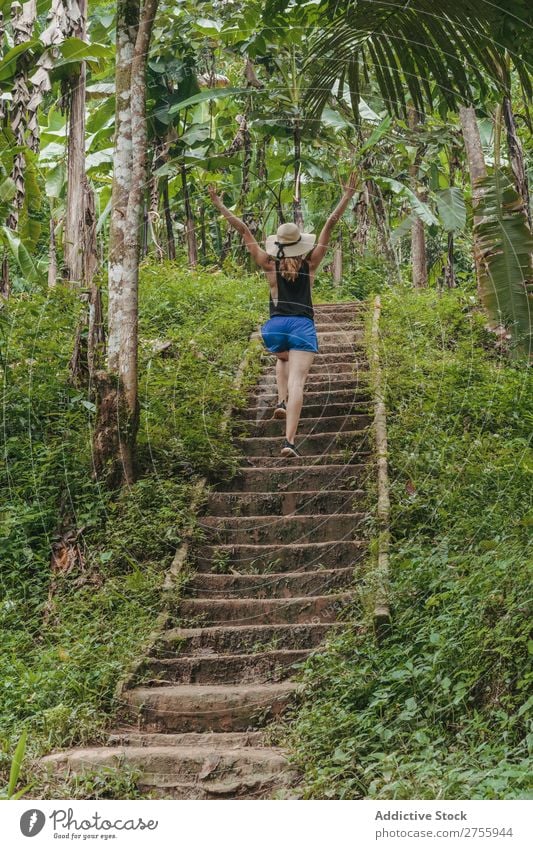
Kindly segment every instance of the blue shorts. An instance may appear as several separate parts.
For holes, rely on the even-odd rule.
[[[318,342],[314,323],[312,319],[302,316],[273,316],[261,328],[262,337],[265,345],[271,353],[282,353],[291,349],[318,353]]]

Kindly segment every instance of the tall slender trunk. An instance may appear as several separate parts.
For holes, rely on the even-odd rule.
[[[19,69],[14,77],[10,116],[11,129],[13,133],[16,150],[13,160],[11,176],[16,186],[16,191],[7,220],[7,227],[17,231],[20,211],[24,205],[25,197],[25,184],[24,175],[26,164],[24,149],[26,145],[26,135],[28,128],[28,105],[30,101],[26,61],[24,57],[18,63]],[[31,39],[37,15],[37,5],[36,0],[29,0],[29,2],[12,4],[12,26],[14,46],[18,46]],[[11,287],[8,258],[4,254],[0,279],[0,297],[9,298]]]
[[[368,184],[372,208],[382,250],[388,262],[395,266],[398,271],[398,275],[400,278],[400,268],[397,253],[391,241],[388,217],[381,189],[372,179]]]
[[[304,221],[301,202],[301,128],[298,120],[296,120],[293,129],[294,153],[294,186],[293,213],[294,221],[302,230],[304,226]]]
[[[473,232],[474,244],[474,259],[476,267],[478,286],[478,295],[481,296],[481,279],[479,261],[481,254],[481,249],[478,243],[477,226],[481,218],[475,213],[483,197],[483,190],[478,182],[488,176],[475,111],[472,106],[461,106],[459,112],[470,177],[472,196],[472,204],[474,216],[474,228]]]
[[[333,284],[338,287],[342,283],[343,271],[343,250],[342,233],[340,232],[337,238],[334,248],[333,258],[331,266],[332,270],[332,276]]]
[[[153,154],[152,165],[150,171],[148,193],[149,201],[146,220],[147,227],[145,236],[146,244],[146,253],[148,253],[153,245],[157,261],[162,261],[164,256],[162,244],[159,209],[160,201],[160,179],[155,172],[164,164],[164,153],[165,147],[161,139],[157,139],[153,144]]]
[[[454,250],[454,231],[448,233],[447,244],[447,259],[444,274],[444,286],[448,288],[455,288],[456,284]],[[459,163],[454,146],[452,148],[450,157],[449,172],[449,182],[451,188],[455,183],[455,174]]]
[[[185,229],[187,245],[189,266],[196,267],[198,263],[198,252],[195,228],[195,223],[192,210],[187,179],[187,172],[184,164],[181,168],[181,174],[182,188],[184,200],[185,220]]]
[[[411,229],[411,249],[412,279],[414,288],[426,288],[428,283],[427,270],[426,245],[424,223],[418,216],[413,215],[413,221]],[[419,184],[419,160],[420,152],[417,152],[415,162],[410,167],[410,171],[412,186],[413,190],[421,200],[425,200],[425,193]],[[417,111],[411,104],[408,108],[408,119],[411,130],[415,130],[419,123],[419,116]]]
[[[200,249],[202,261],[203,266],[207,264],[207,241],[206,218],[206,214],[205,205],[206,204],[202,203],[200,209],[200,228],[201,244]]]
[[[168,176],[164,176],[163,181],[162,193],[165,222],[166,227],[167,245],[167,253],[170,260],[176,260],[176,247],[171,214],[170,210],[169,191]]]
[[[57,223],[53,215],[51,214],[49,224],[49,250],[48,255],[49,259],[48,272],[48,288],[54,288],[57,282],[58,270],[56,243],[55,228]]]
[[[83,279],[84,256],[83,251],[86,240],[83,233],[85,225],[85,203],[87,190],[85,168],[85,119],[86,97],[86,63],[81,61],[78,74],[70,84],[67,165],[67,193],[63,248],[64,262],[63,277],[80,285],[91,282]],[[86,41],[86,28],[87,0],[77,0],[80,13],[76,26],[67,34]]]
[[[146,63],[158,0],[145,0],[141,10],[137,0],[119,0],[117,7],[117,45],[115,83],[117,106],[113,190],[112,236],[110,248],[109,301],[110,343],[108,357],[108,372],[98,372],[99,402],[94,454],[95,470],[101,474],[109,463],[108,480],[115,485],[120,482],[131,483],[134,478],[134,452],[139,420],[137,359],[138,355],[138,276],[142,209],[147,167],[146,86]]]
[[[448,288],[455,288],[456,284],[454,256],[454,236],[453,232],[449,232],[447,238],[447,260],[444,275],[444,285]]]
[[[517,133],[516,124],[510,97],[504,97],[503,102],[503,115],[506,129],[509,160],[512,170],[516,189],[524,203],[524,211],[531,231],[533,229],[532,224],[529,187],[527,173],[525,165],[523,149],[520,139]]]
[[[356,220],[356,230],[354,236],[354,245],[358,254],[362,256],[367,246],[369,231],[369,193],[368,184],[365,183],[359,196],[354,208],[354,212]]]

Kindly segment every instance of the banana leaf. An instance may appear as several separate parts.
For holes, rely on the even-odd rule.
[[[517,193],[508,174],[502,170],[496,170],[494,174],[480,181],[483,192],[482,200],[476,209],[475,246],[482,300],[491,320],[507,326],[517,347],[530,354],[532,349],[533,313],[533,238],[529,229],[522,199]]]

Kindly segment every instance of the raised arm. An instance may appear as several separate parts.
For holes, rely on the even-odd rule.
[[[309,265],[311,270],[316,270],[323,259],[329,246],[331,235],[334,228],[342,216],[350,200],[354,195],[357,190],[358,182],[358,177],[357,172],[353,171],[340,201],[328,218],[321,232],[317,243],[313,250],[309,259]]]
[[[223,203],[213,186],[209,186],[208,191],[211,199],[214,205],[228,221],[230,225],[242,235],[246,247],[249,252],[255,261],[261,268],[268,269],[272,267],[272,259],[259,245],[250,230],[244,222],[230,211]]]

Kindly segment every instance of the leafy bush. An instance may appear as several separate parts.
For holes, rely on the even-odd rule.
[[[190,497],[195,478],[232,463],[231,432],[221,433],[220,422],[229,402],[239,400],[231,386],[250,331],[256,326],[265,292],[252,277],[231,278],[219,272],[190,272],[170,263],[142,269],[140,308],[141,425],[139,436],[140,479],[129,490],[109,494],[91,480],[91,432],[94,414],[93,397],[68,384],[68,364],[80,305],[75,294],[62,286],[46,292],[14,297],[2,312],[0,360],[4,371],[2,428],[5,463],[0,472],[0,616],[1,690],[0,726],[2,730],[0,765],[7,768],[22,727],[28,728],[28,751],[34,756],[55,747],[84,743],[101,735],[109,711],[113,710],[115,686],[127,667],[141,652],[161,607],[161,588],[164,571],[191,520]],[[82,530],[76,540],[79,552],[71,569],[51,575],[51,546],[71,529]]]
[[[360,634],[352,625],[330,641],[326,652],[310,659],[305,670],[306,697],[294,725],[291,740],[296,760],[305,773],[305,794],[312,797],[429,798],[516,798],[528,792],[531,698],[530,641],[531,485],[532,454],[528,442],[532,418],[531,377],[526,365],[502,360],[488,349],[483,317],[472,309],[471,299],[457,291],[442,295],[405,289],[383,295],[382,358],[387,394],[392,510],[392,630],[378,646],[370,630]]]

